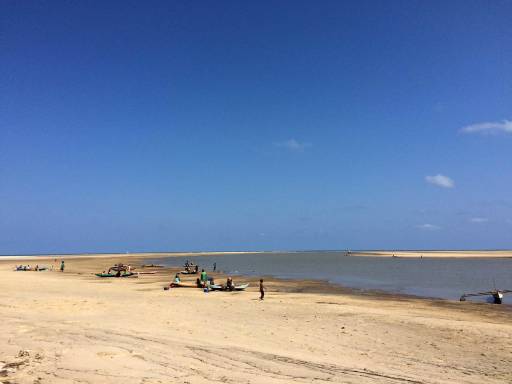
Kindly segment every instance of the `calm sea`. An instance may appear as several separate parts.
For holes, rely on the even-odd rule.
[[[512,289],[512,259],[502,258],[485,259],[481,258],[467,259],[445,258],[395,258],[346,256],[344,252],[297,252],[287,253],[235,254],[195,256],[190,258],[184,257],[153,259],[152,262],[174,267],[183,266],[185,260],[189,259],[207,270],[212,270],[213,263],[217,263],[217,270],[236,275],[267,276],[296,279],[318,279],[353,288],[375,290],[429,297],[457,299],[464,293],[487,291],[495,286],[500,289]],[[512,293],[505,297],[504,303],[512,304]]]

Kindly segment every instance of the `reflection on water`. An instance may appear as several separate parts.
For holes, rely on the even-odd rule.
[[[494,284],[500,289],[512,289],[512,259],[502,258],[485,259],[481,258],[462,259],[450,258],[406,258],[346,256],[344,252],[300,252],[294,253],[231,254],[202,256],[188,258],[210,271],[215,261],[219,270],[231,274],[254,275],[268,275],[281,278],[304,279],[319,279],[354,288],[383,290],[390,292],[451,299],[457,299],[464,293],[493,290]],[[188,257],[154,259],[152,262],[175,267],[182,266]],[[504,303],[512,303],[512,296],[505,297]]]

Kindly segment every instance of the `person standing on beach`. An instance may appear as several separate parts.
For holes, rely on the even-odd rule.
[[[216,262],[214,262],[213,265],[213,272],[217,271],[216,270]]]
[[[63,272],[64,272],[65,267],[65,263],[63,259],[61,262],[60,271]]]
[[[204,269],[203,268],[200,276],[200,278],[201,282],[205,285],[207,282],[207,275]]]
[[[265,289],[263,283],[263,279],[260,279],[259,287],[260,293],[260,300],[263,300],[264,298],[264,293]]]

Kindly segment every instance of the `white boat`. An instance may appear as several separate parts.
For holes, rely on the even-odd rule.
[[[234,290],[237,291],[242,291],[246,289],[249,285],[249,283],[245,283],[247,284],[235,285]]]
[[[222,285],[214,284],[215,285],[210,285],[210,290],[214,290],[230,291],[226,287]],[[236,285],[235,285],[233,289],[235,291],[242,291],[246,289],[249,285],[249,283],[244,284]]]

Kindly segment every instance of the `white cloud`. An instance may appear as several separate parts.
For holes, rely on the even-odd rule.
[[[432,231],[441,229],[442,228],[436,225],[425,223],[427,224],[422,224],[417,226],[417,228],[424,230],[427,230]]]
[[[441,174],[436,174],[438,175],[430,176],[426,176],[425,179],[428,183],[444,188],[453,188],[455,185],[454,181],[449,177]]]
[[[469,125],[464,127],[460,129],[460,132],[465,133],[472,134],[470,133],[490,134],[507,133],[512,134],[512,121],[508,120],[504,120],[500,122],[485,122]]]
[[[475,218],[470,218],[469,222],[470,221],[472,223],[483,223],[488,221],[488,218],[478,217],[473,217]]]
[[[291,138],[291,139],[280,142],[276,142],[273,144],[277,147],[284,148],[291,151],[300,152],[304,151],[306,148],[311,146],[311,144],[309,143],[302,143],[298,141],[293,138]]]

